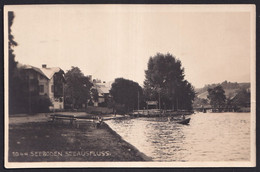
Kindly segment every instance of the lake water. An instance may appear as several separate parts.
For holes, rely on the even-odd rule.
[[[167,119],[157,118],[141,118],[118,120],[111,120],[106,122],[109,126],[121,136],[125,140],[133,145],[139,150],[156,161],[234,161],[250,161],[250,113],[199,113],[188,116],[191,118],[190,125],[182,125],[172,121],[167,122]]]

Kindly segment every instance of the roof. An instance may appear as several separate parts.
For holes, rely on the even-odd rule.
[[[101,87],[97,87],[98,92],[100,93],[104,93],[105,94],[109,93],[110,88],[103,86]]]
[[[22,65],[21,68],[26,69],[30,69],[34,70],[42,75],[46,77],[44,73],[38,68],[30,65]]]
[[[19,67],[25,69],[30,69],[34,70],[44,76],[48,79],[51,79],[55,73],[62,71],[63,73],[63,70],[62,69],[58,67],[46,68],[39,68],[29,65],[25,65],[19,64]]]
[[[53,67],[51,68],[42,68],[40,69],[48,79],[51,79],[55,73],[59,72],[62,70],[58,67]]]
[[[97,89],[98,93],[101,93],[108,94],[111,88],[111,84],[109,83],[93,83],[95,88]]]

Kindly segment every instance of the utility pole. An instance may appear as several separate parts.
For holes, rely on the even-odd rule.
[[[160,89],[159,91],[159,110],[161,110],[161,106],[160,93]]]
[[[138,111],[139,109],[139,95],[140,97],[139,93],[139,89],[138,92]]]
[[[178,110],[178,96],[177,98],[177,112]]]
[[[29,114],[31,114],[31,96],[30,83],[30,75],[29,77],[30,73],[28,76],[28,91],[29,95],[28,99],[29,103],[28,101],[29,107]]]
[[[165,78],[162,82],[162,86],[159,87],[159,108],[161,111],[161,96],[160,98],[161,94],[160,96],[163,84],[167,81],[166,80]]]

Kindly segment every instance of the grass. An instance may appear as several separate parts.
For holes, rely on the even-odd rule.
[[[9,124],[9,162],[34,162],[71,161],[139,161],[152,160],[140,152],[130,144],[126,142],[105,123],[98,128],[94,128],[90,121],[83,124],[78,128],[67,123],[61,124],[62,123],[42,122],[29,122],[27,123],[17,123]]]

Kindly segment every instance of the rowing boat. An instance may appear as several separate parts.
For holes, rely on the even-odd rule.
[[[183,124],[188,124],[189,123],[191,118],[188,118],[181,121],[179,121],[176,123]]]

